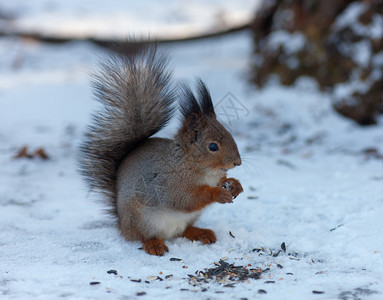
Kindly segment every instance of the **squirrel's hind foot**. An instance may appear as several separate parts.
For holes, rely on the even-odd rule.
[[[163,256],[165,253],[169,251],[168,247],[165,244],[163,240],[164,239],[157,238],[153,238],[155,239],[150,239],[143,242],[143,248],[145,251],[147,253],[151,255]]]
[[[214,232],[212,230],[208,229],[203,229],[192,226],[188,226],[182,235],[182,236],[187,238],[192,241],[196,241],[198,240],[205,244],[215,243],[217,239]]]

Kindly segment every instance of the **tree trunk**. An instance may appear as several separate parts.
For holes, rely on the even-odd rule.
[[[263,6],[258,12],[252,27],[254,39],[254,57],[252,69],[252,82],[259,86],[263,86],[272,75],[277,75],[281,83],[287,85],[293,84],[299,76],[308,76],[317,81],[321,89],[332,93],[334,100],[334,108],[340,113],[363,125],[375,124],[377,115],[383,113],[383,0],[367,0],[363,1],[343,0],[322,1],[316,0],[265,0]]]

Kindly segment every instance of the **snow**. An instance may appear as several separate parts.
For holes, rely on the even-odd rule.
[[[297,32],[293,33],[290,33],[286,31],[275,31],[270,34],[270,35],[268,39],[268,43],[269,43],[271,49],[276,50],[280,49],[278,48],[283,46],[283,47],[286,53],[290,55],[295,53],[299,51],[304,47],[307,42],[305,36],[301,33]]]
[[[217,244],[205,245],[179,238],[166,242],[170,250],[164,257],[149,256],[140,249],[140,242],[125,242],[119,235],[111,219],[103,213],[103,207],[87,189],[76,170],[76,154],[84,127],[89,121],[89,115],[96,107],[89,84],[89,75],[96,65],[97,58],[106,55],[103,49],[79,42],[55,46],[11,38],[0,39],[0,184],[0,299],[57,299],[123,299],[127,298],[196,299],[241,299],[382,299],[383,289],[383,160],[367,154],[366,148],[383,153],[383,118],[377,126],[361,127],[335,113],[329,95],[319,92],[315,84],[304,77],[293,88],[272,84],[261,90],[256,90],[248,84],[246,72],[251,61],[252,41],[249,32],[211,39],[170,45],[176,79],[193,83],[194,76],[199,76],[206,82],[219,109],[233,103],[246,109],[230,119],[230,130],[234,134],[244,161],[243,165],[230,173],[242,182],[245,191],[231,204],[214,204],[203,213],[196,225],[214,230],[218,239]],[[188,274],[211,267],[223,256],[231,263],[271,269],[262,279],[239,283],[231,289],[215,282],[194,287],[188,284]],[[24,144],[31,152],[42,146],[49,156],[49,160],[12,158]],[[282,242],[286,242],[287,250],[274,257],[252,249],[263,247],[277,253]],[[160,135],[169,136],[176,130],[177,119]],[[171,257],[182,258],[183,262],[169,261]],[[160,276],[164,281],[152,280],[149,276]],[[107,270],[116,270],[119,275],[107,274]],[[266,290],[267,294],[259,294],[260,289]],[[139,284],[130,279],[142,279]],[[313,294],[314,289],[325,294]],[[173,273],[173,279],[164,278]],[[135,296],[141,292],[147,292],[142,296]],[[101,282],[93,286],[89,282]],[[228,122],[223,114],[222,121]]]
[[[374,41],[381,39],[383,35],[383,18],[377,12],[373,15],[370,24],[362,24],[359,19],[366,11],[368,7],[364,3],[358,2],[354,2],[347,7],[337,18],[332,28],[334,38],[341,35],[339,32],[343,30],[348,30],[352,32],[343,41],[339,41],[338,48],[344,56],[353,60],[357,66],[352,72],[348,81],[337,84],[334,88],[334,96],[338,101],[352,105],[359,101],[355,99],[355,94],[365,94],[375,84],[381,80],[382,74],[382,66],[381,53],[374,53],[373,49]]]
[[[259,4],[259,0],[242,0],[238,1],[218,0],[204,1],[200,0],[188,1],[167,1],[165,6],[159,1],[124,1],[118,0],[102,1],[87,0],[79,1],[39,0],[30,1],[14,0],[1,3],[3,11],[14,16],[14,20],[7,26],[9,31],[40,32],[47,35],[85,37],[117,37],[124,38],[128,35],[146,35],[150,33],[159,38],[180,38],[214,32],[237,26],[248,24],[253,17],[254,11]]]
[[[350,25],[355,24],[355,20],[358,20],[359,16],[366,11],[367,7],[367,6],[362,3],[361,3],[356,2],[351,4],[342,12],[341,16],[337,18],[336,22],[334,25],[336,29],[341,29],[345,27]]]
[[[349,26],[353,31],[355,33],[361,36],[368,36],[373,39],[377,40],[383,38],[383,19],[378,13],[373,16],[371,24],[367,25],[363,25],[359,20],[359,16],[363,14],[366,11],[367,7],[364,3],[356,2],[349,5],[342,14],[338,17],[334,25],[334,30],[340,30],[344,28]]]
[[[371,52],[371,45],[369,41],[364,40],[357,43],[355,43],[354,48],[355,46],[354,52],[355,54],[354,61],[361,66],[365,68],[367,68],[371,60],[372,53]]]

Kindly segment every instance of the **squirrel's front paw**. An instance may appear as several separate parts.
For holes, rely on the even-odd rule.
[[[219,188],[219,193],[215,200],[216,202],[224,204],[225,203],[232,203],[233,197],[230,191],[224,188]]]
[[[234,199],[242,192],[243,192],[243,189],[240,183],[237,179],[233,178],[225,178],[221,183],[221,187],[222,187],[229,191]]]

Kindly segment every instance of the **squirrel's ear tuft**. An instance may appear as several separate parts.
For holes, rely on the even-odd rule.
[[[185,119],[191,116],[195,116],[193,117],[195,118],[200,115],[201,115],[202,112],[198,102],[189,86],[182,84],[181,87],[181,99],[180,108],[181,112]]]
[[[182,135],[188,139],[188,143],[193,143],[197,141],[199,137],[199,132],[202,127],[206,126],[206,119],[202,110],[201,109],[200,105],[189,86],[182,84],[181,87],[181,97],[180,108],[183,118],[183,125],[181,130],[184,130]]]
[[[199,98],[199,105],[204,115],[211,117],[216,117],[213,104],[210,93],[207,88],[205,84],[201,79],[197,79],[197,86]]]
[[[182,84],[181,87],[181,113],[185,118],[193,114],[199,117],[202,113],[204,116],[216,118],[216,116],[211,96],[205,84],[201,79],[197,79],[197,84],[198,100],[197,100],[189,86]]]

